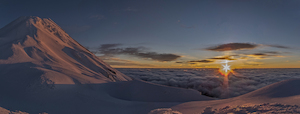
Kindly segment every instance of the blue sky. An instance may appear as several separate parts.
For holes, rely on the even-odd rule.
[[[178,68],[193,67],[218,67],[218,62],[223,59],[211,59],[209,58],[229,56],[234,59],[236,68],[242,68],[253,67],[257,68],[276,67],[300,68],[300,54],[299,50],[300,38],[300,1],[296,0],[254,0],[250,1],[238,0],[204,0],[200,1],[192,0],[187,1],[179,0],[108,0],[104,1],[100,0],[66,0],[62,1],[56,0],[2,0],[0,3],[0,26],[1,28],[18,17],[23,16],[38,16],[42,18],[50,18],[60,26],[73,38],[83,45],[95,52],[105,61],[115,67],[174,67]],[[207,50],[207,48],[215,47],[232,43],[243,43],[256,45],[255,49],[242,47],[224,51],[217,51]],[[120,50],[125,52],[109,53],[99,50],[100,46],[107,44],[119,44],[111,48]],[[126,48],[135,48],[139,54],[125,53]],[[236,44],[224,46],[237,46]],[[210,62],[200,60],[210,60]],[[283,48],[279,46],[288,47]]]

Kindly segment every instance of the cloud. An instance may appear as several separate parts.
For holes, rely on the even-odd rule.
[[[300,77],[297,73],[291,72],[293,69],[234,69],[235,75],[229,75],[227,81],[228,79],[226,90],[224,86],[226,82],[223,80],[227,77],[222,76],[218,73],[218,69],[117,69],[121,72],[128,76],[150,82],[163,85],[177,87],[194,89],[200,91],[204,95],[221,98],[225,98],[238,96],[255,90],[270,84],[280,81],[288,79]],[[253,61],[247,64],[262,64],[258,62],[257,63]]]
[[[210,60],[197,60],[195,61],[189,61],[189,63],[211,63],[215,61]]]
[[[281,45],[271,44],[262,44],[246,43],[229,43],[225,44],[222,44],[206,48],[205,49],[205,50],[212,51],[230,51],[237,50],[250,49],[248,50],[254,49],[258,47],[272,47],[286,49],[293,49],[290,47]],[[271,51],[270,52],[271,54]]]
[[[247,54],[244,56],[252,57],[258,59],[266,59],[268,57],[285,57],[283,55],[279,55],[282,53],[278,52],[261,52],[259,53]]]
[[[259,66],[263,64],[264,63],[260,62],[249,61],[243,64],[246,64],[244,65],[251,66]]]
[[[208,58],[208,59],[217,60],[231,60],[246,59],[266,59],[272,57],[286,57],[282,54],[285,52],[268,51],[265,51],[261,52],[251,53],[247,54],[243,53],[239,54],[235,54],[223,56],[217,56],[212,58]]]
[[[97,56],[100,58],[105,61],[113,61],[124,62],[128,62],[126,63],[130,62],[134,62],[135,61],[126,60],[118,58],[109,57],[105,56]]]
[[[227,56],[219,56],[211,58],[208,59],[219,60],[237,60],[232,57],[237,55],[229,55]]]
[[[270,44],[272,45],[264,45],[266,46],[278,48],[287,49],[291,49],[291,47],[284,46],[280,45],[274,45]]]
[[[105,19],[105,16],[103,15],[93,15],[89,17],[95,19],[100,20]]]
[[[176,59],[181,57],[181,56],[173,54],[161,54],[154,52],[149,52],[145,53],[139,53],[133,54],[133,55],[143,58],[149,58],[153,60],[156,60],[161,62],[166,61],[172,61],[176,60]]]
[[[219,56],[211,58],[200,60],[192,60],[184,62],[180,61],[182,62],[175,62],[178,63],[187,63],[191,64],[202,63],[212,63],[216,61],[214,60],[237,60],[232,58],[234,57],[232,56],[238,56],[236,55],[232,55],[228,56]]]
[[[122,45],[123,44],[102,44],[98,49],[98,50],[100,54],[104,54],[104,56],[111,56],[121,53],[119,52],[123,50],[120,48],[115,48]]]
[[[228,44],[223,44],[207,48],[204,50],[215,51],[229,51],[236,50],[249,49],[253,49],[259,46],[257,44],[247,43],[226,43]]]
[[[255,53],[250,55],[255,56],[272,56],[267,54],[265,54],[267,53]]]
[[[272,51],[266,51],[261,53],[275,54],[280,54],[280,52]]]
[[[186,64],[190,64],[193,65],[199,63],[212,63],[215,61],[211,60],[205,59],[203,60],[196,60],[186,61],[182,62],[184,61],[178,61],[174,63]]]
[[[212,63],[216,61],[217,60],[238,60],[242,59],[246,60],[250,59],[248,60],[255,59],[268,59],[272,57],[285,57],[282,52],[270,51],[264,51],[262,52],[253,53],[247,54],[239,54],[233,53],[230,55],[217,56],[209,58],[207,58],[203,60],[192,60],[184,62],[180,61],[182,62],[175,62],[178,63],[198,63],[196,62],[201,63]],[[249,62],[247,65],[262,65],[260,64],[251,62],[253,63],[250,64]]]
[[[138,47],[130,47],[124,48],[118,47],[122,45],[120,44],[104,44],[99,47],[99,52],[100,54],[104,54],[104,56],[122,55],[128,55],[138,57],[140,58],[153,60],[161,62],[169,61],[173,61],[181,57],[182,56],[174,54],[166,53],[148,52],[145,50],[148,49],[142,46]]]
[[[143,64],[135,61],[120,59],[121,58],[116,58],[104,56],[99,56],[99,58],[100,58],[104,61],[110,65],[118,67],[119,66],[129,66],[144,67],[154,67],[154,65],[147,64]]]

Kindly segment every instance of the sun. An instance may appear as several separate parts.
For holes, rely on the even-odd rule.
[[[230,62],[233,62],[231,61],[226,60],[220,63],[224,63],[226,64],[221,66],[223,66],[222,70],[221,67],[219,70],[220,74],[224,76],[228,76],[231,72],[233,72],[230,67],[231,66],[227,64]]]
[[[226,72],[230,71],[231,69],[230,70],[230,65],[226,65],[228,64],[224,65],[221,66],[223,66],[223,70]]]

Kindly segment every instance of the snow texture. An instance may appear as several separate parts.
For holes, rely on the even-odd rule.
[[[70,37],[69,35],[50,19],[43,19],[33,16],[25,16],[17,19],[4,27],[0,31],[0,70],[0,87],[11,88],[25,87],[21,89],[32,89],[35,87],[53,88],[55,84],[73,84],[100,83],[131,80],[131,78],[112,68],[101,60]],[[6,80],[14,80],[9,82]]]
[[[217,109],[212,109],[212,107],[206,107],[202,113],[203,114],[226,114],[230,113],[235,114],[261,114],[259,113],[269,114],[274,113],[272,114],[286,113],[290,113],[288,114],[295,113],[300,113],[300,107],[297,105],[288,105],[277,103],[262,103],[264,104],[254,105],[246,105],[238,106],[230,107],[232,106],[227,106],[223,108]]]
[[[298,107],[300,104],[300,87],[299,89],[300,83],[300,78],[296,79],[290,79],[282,81],[275,83],[254,91],[237,97],[217,100],[203,101],[188,102],[177,105],[172,107],[173,110],[176,110],[185,114],[192,114],[201,112],[204,110],[210,110],[210,109],[206,107],[212,107],[212,109],[218,109],[219,112],[226,111],[219,108],[233,107],[234,108],[229,108],[230,110],[228,111],[234,111],[235,108],[238,108],[246,105],[251,107],[260,106],[255,110],[258,111],[264,111],[261,109],[266,108],[271,108],[270,110],[266,110],[271,112],[274,111],[280,112],[281,108],[286,111],[293,111],[293,113],[297,113],[299,112],[299,108]],[[240,110],[247,111],[252,111],[247,109],[242,109]],[[267,105],[265,106],[261,106],[262,105]],[[237,106],[239,107],[234,107]]]
[[[196,113],[199,114],[261,114],[261,113],[265,114],[269,114],[274,113],[272,114],[286,113],[284,114],[288,113],[291,114],[300,113],[300,107],[297,105],[289,105],[277,103],[262,103],[264,104],[252,105],[247,105],[231,106],[227,106],[222,108],[216,109],[211,108],[213,107],[207,107],[201,112]],[[182,114],[181,112],[172,110],[171,108],[163,108],[159,109],[155,109],[149,112],[148,114]]]

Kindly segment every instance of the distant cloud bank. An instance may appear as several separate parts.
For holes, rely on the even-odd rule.
[[[217,69],[117,69],[121,72],[128,76],[150,82],[164,85],[169,86],[194,89],[200,91],[204,95],[220,98],[226,98],[238,96],[255,90],[270,84],[284,80],[288,79],[297,78],[299,77],[300,69],[235,69],[233,74],[228,75],[228,82],[225,81],[225,77],[220,75]],[[255,62],[250,62],[250,61],[246,64],[253,65],[258,65],[263,63]]]

